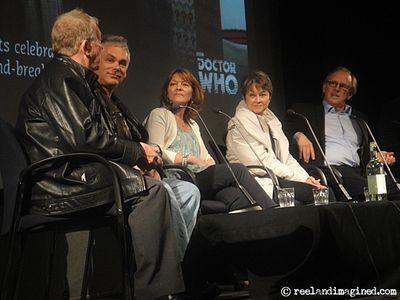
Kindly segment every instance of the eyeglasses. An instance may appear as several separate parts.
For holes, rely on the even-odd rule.
[[[351,86],[343,83],[340,83],[334,80],[326,80],[327,85],[332,88],[336,88],[339,87],[339,91],[340,90],[344,92],[349,92],[351,90]]]

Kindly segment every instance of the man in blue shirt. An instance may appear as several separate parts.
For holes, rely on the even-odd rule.
[[[365,171],[366,165],[369,160],[369,140],[367,128],[360,118],[366,120],[365,115],[355,110],[346,102],[357,93],[357,79],[346,67],[337,67],[326,76],[322,86],[323,99],[321,104],[299,103],[292,106],[293,110],[307,117],[329,162],[333,166],[341,173],[344,187],[355,200],[364,200],[363,187],[367,186]],[[343,195],[338,188],[326,166],[325,160],[319,150],[306,123],[302,118],[293,117],[288,120],[288,136],[293,136],[294,149],[298,154],[298,159],[305,164],[314,164],[320,166],[325,172],[329,185],[333,186],[337,199],[343,199]],[[387,177],[388,199],[400,198],[400,193],[391,178]],[[382,151],[389,166],[396,162],[393,152]],[[358,118],[350,118],[351,114]]]

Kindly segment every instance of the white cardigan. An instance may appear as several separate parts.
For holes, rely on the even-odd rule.
[[[292,156],[289,152],[289,143],[282,129],[281,123],[271,110],[266,109],[262,116],[257,117],[257,115],[248,109],[247,105],[243,99],[237,106],[235,116],[228,122],[227,147],[227,159],[231,162],[240,162],[246,165],[260,165],[259,161],[247,144],[243,139],[238,130],[244,135],[263,163],[265,167],[269,168],[277,177],[293,181],[305,182],[309,175]],[[261,124],[258,118],[262,118],[270,128],[275,145],[275,154],[272,148],[268,131],[264,132]],[[263,184],[260,183],[269,195],[272,195],[272,181],[268,178],[263,178]]]
[[[153,143],[159,145],[163,152],[163,159],[166,163],[173,164],[175,161],[175,157],[177,153],[166,149],[173,143],[177,136],[177,125],[174,114],[169,110],[163,107],[161,107],[152,110],[145,120],[143,125],[147,128],[149,135],[149,143]],[[200,156],[199,158],[203,160],[212,159],[206,148],[203,140],[201,136],[199,126],[193,119],[190,125],[197,139],[198,143],[200,147]]]

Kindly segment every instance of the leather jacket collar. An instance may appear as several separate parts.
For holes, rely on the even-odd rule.
[[[57,60],[62,63],[67,65],[73,70],[80,76],[86,79],[86,80],[92,88],[96,82],[98,78],[97,74],[93,71],[88,68],[87,68],[76,62],[74,60],[67,56],[60,54],[55,54],[54,59]]]

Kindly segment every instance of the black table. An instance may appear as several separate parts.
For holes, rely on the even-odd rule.
[[[400,201],[380,201],[378,202],[350,203],[339,202],[321,206],[312,205],[289,208],[280,208],[230,215],[223,214],[202,216],[199,220],[185,256],[184,268],[191,280],[206,279],[221,265],[231,265],[240,270],[248,270],[252,288],[250,292],[252,299],[281,299],[281,288],[286,286],[292,289],[323,288],[389,288],[400,289]]]

